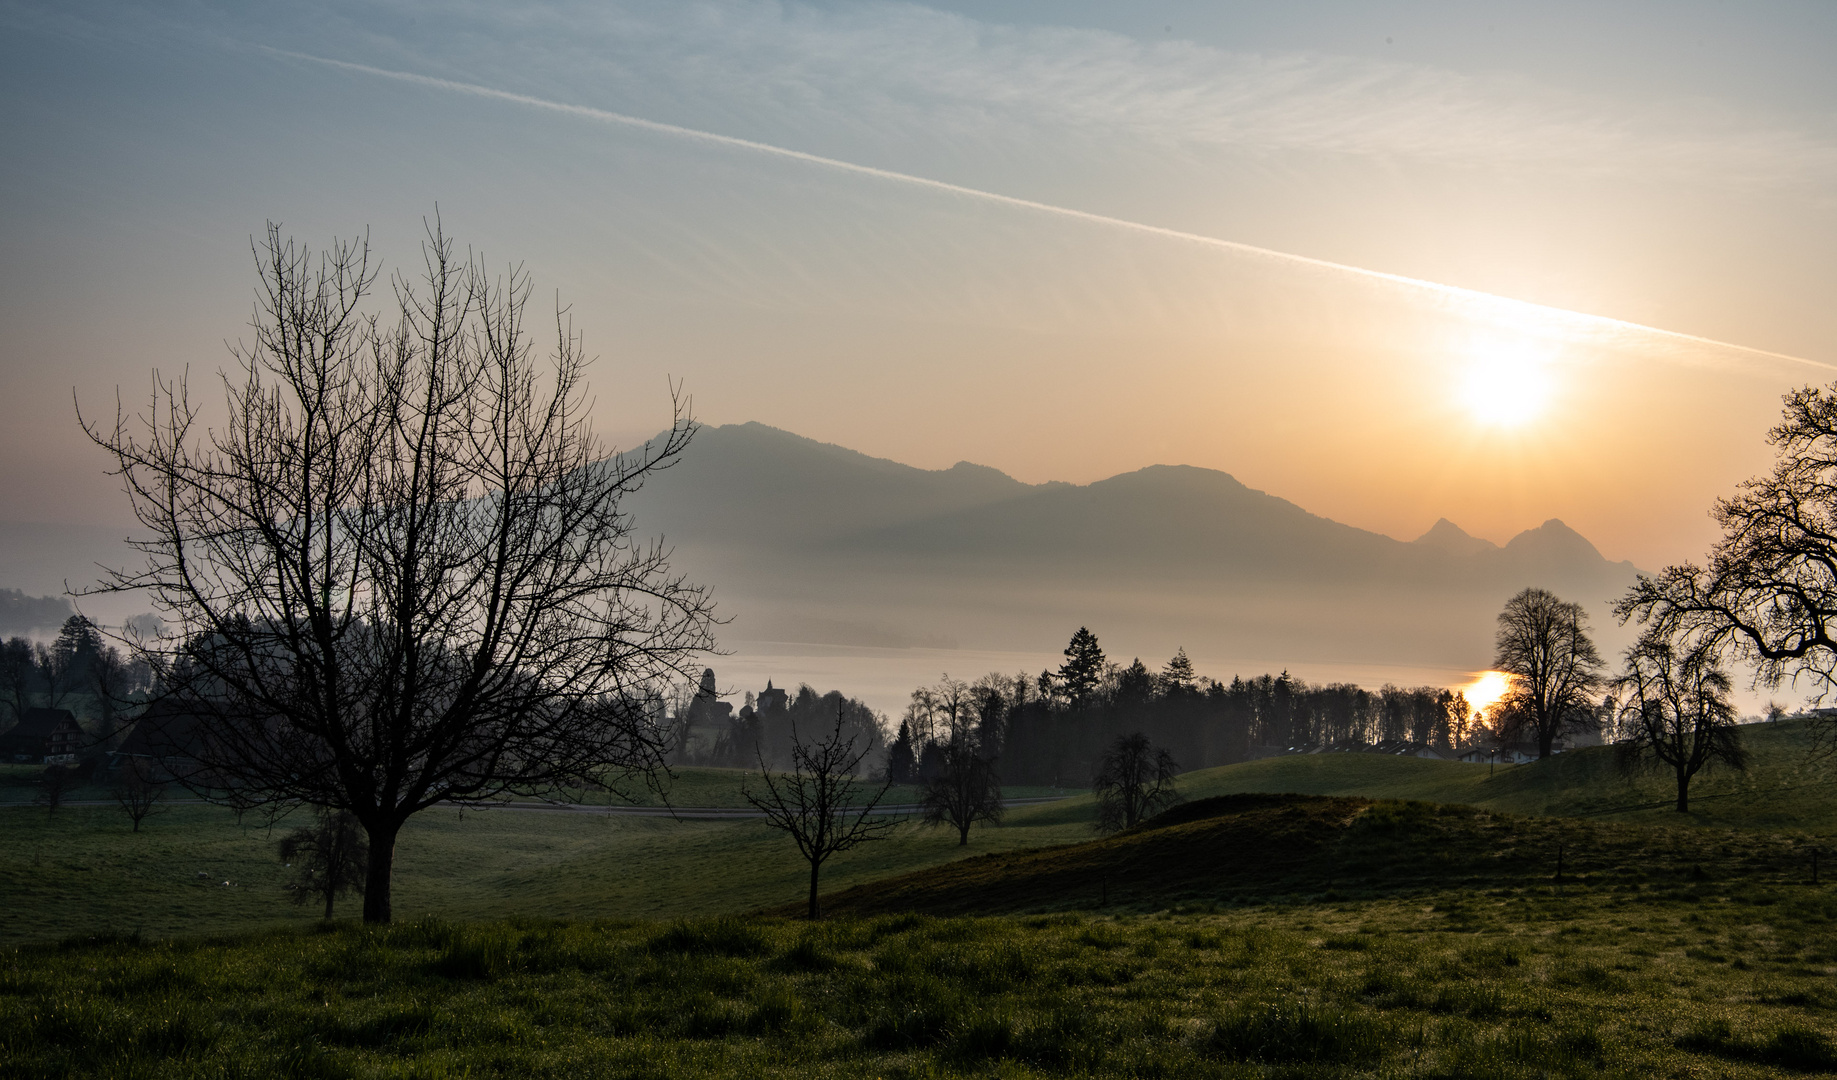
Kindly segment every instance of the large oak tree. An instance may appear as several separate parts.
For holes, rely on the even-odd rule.
[[[1579,604],[1564,601],[1542,588],[1526,588],[1508,600],[1498,617],[1494,668],[1511,675],[1511,688],[1495,712],[1507,737],[1527,735],[1535,740],[1540,759],[1552,755],[1554,740],[1564,731],[1593,722],[1592,695],[1603,685],[1603,660],[1588,633],[1586,614]]]
[[[1771,685],[1805,676],[1826,692],[1837,683],[1837,383],[1829,387],[1799,389],[1785,396],[1782,421],[1768,433],[1778,458],[1769,474],[1745,482],[1733,497],[1716,501],[1712,514],[1723,531],[1704,566],[1687,562],[1641,578],[1616,605],[1617,616],[1647,624],[1651,633],[1665,639],[1691,642],[1693,647],[1732,646],[1737,658],[1757,663],[1760,678]]]
[[[316,255],[272,227],[254,249],[260,278],[251,344],[234,347],[235,365],[221,375],[224,418],[209,427],[185,377],[155,379],[147,412],[84,428],[115,460],[147,539],[137,545],[146,561],[113,574],[108,587],[149,591],[173,632],[140,646],[184,722],[169,746],[187,785],[238,808],[278,812],[306,804],[352,814],[369,837],[364,919],[389,921],[395,838],[410,816],[440,802],[468,804],[658,768],[668,739],[653,723],[650,704],[712,639],[708,596],[669,568],[664,548],[637,535],[621,500],[680,454],[695,430],[685,402],[676,394],[669,431],[633,453],[611,455],[591,431],[582,343],[558,309],[549,356],[539,356],[525,319],[531,279],[519,267],[493,278],[477,258],[462,258],[435,222],[423,247],[423,273],[392,278],[392,322],[364,309],[378,276],[367,241],[338,242]]]

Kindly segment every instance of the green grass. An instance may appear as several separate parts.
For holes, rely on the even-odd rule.
[[[1506,1077],[1792,1076],[1837,1070],[1836,900],[1825,890],[1779,885],[1647,897],[1609,888],[1513,888],[1430,897],[1117,917],[1081,915],[963,919],[900,915],[813,924],[733,917],[661,923],[412,923],[173,942],[73,941],[0,953],[0,1077],[982,1077]]]
[[[1616,768],[1611,747],[1600,747],[1566,753],[1532,764],[1491,768],[1485,765],[1360,754],[1294,755],[1187,773],[1180,778],[1182,792],[1189,798],[1245,792],[1284,792],[1418,800],[1462,804],[1517,813],[1591,817],[1617,821],[1682,822],[1713,828],[1800,829],[1822,834],[1837,833],[1837,757],[1811,761],[1812,727],[1809,721],[1787,721],[1741,728],[1753,761],[1745,774],[1718,768],[1698,776],[1691,786],[1691,811],[1687,817],[1674,812],[1675,784],[1669,773],[1642,773],[1629,779]]]
[[[1239,794],[1189,802],[1134,830],[1082,843],[1038,850],[981,855],[853,887],[826,899],[827,910],[871,914],[908,910],[945,915],[1104,909],[1150,911],[1176,906],[1343,900],[1506,888],[1552,887],[1628,890],[1640,895],[1701,892],[1739,881],[1750,887],[1792,886],[1811,879],[1814,838],[1791,830],[1762,833],[1503,814],[1465,806],[1322,796]]]
[[[435,809],[412,818],[398,841],[394,908],[400,918],[493,919],[511,915],[553,918],[657,918],[752,910],[799,899],[806,887],[806,871],[789,839],[756,820],[721,821],[618,817],[590,813],[498,810],[466,813]],[[272,832],[218,807],[174,806],[133,833],[123,812],[113,807],[70,807],[53,814],[31,806],[0,810],[0,945],[96,931],[159,936],[240,931],[311,921],[315,913],[290,903],[274,842],[292,821]],[[842,887],[961,857],[954,832],[908,822],[887,839],[834,857],[824,870],[825,887]],[[1089,817],[1047,806],[1014,809],[1007,827],[973,831],[970,852],[1002,851],[1088,839]],[[340,911],[356,913],[360,901],[349,897]]]
[[[795,903],[802,894],[805,870],[786,839],[756,822],[618,818],[568,813],[434,810],[414,818],[398,845],[395,910],[405,918],[659,918],[739,912]],[[114,806],[70,807],[56,813],[20,805],[0,810],[0,943],[41,941],[93,930],[160,936],[241,931],[310,921],[312,913],[289,903],[270,833],[215,807],[174,806],[133,835],[125,816]],[[1808,763],[1809,731],[1803,723],[1746,728],[1756,765],[1746,774],[1717,773],[1699,781],[1691,815],[1670,812],[1663,777],[1622,778],[1604,749],[1570,753],[1538,764],[1503,768],[1354,754],[1284,757],[1186,774],[1180,781],[1190,800],[1230,792],[1286,791],[1455,802],[1522,813],[1587,815],[1588,822],[1677,824],[1719,832],[1731,828],[1837,833],[1837,784],[1830,763]],[[1091,839],[1092,801],[1087,795],[1011,810],[1006,826],[976,829],[966,851],[945,831],[904,825],[892,839],[837,856],[825,870],[826,890],[838,890],[982,853],[1015,851]],[[669,795],[676,805],[737,806],[745,773],[739,770],[681,769]],[[25,790],[25,771],[0,768],[0,788]],[[1067,892],[1062,906],[1085,903]]]

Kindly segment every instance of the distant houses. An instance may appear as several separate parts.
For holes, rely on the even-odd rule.
[[[80,754],[89,746],[90,739],[70,710],[54,708],[27,708],[22,714],[19,722],[0,736],[0,759],[10,763],[49,764],[63,764],[75,762]]]

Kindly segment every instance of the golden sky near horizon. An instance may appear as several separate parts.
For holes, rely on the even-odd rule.
[[[208,4],[186,14],[136,4],[14,5],[3,13],[8,161],[0,179],[0,458],[0,519],[118,524],[126,506],[76,429],[70,396],[108,410],[119,386],[132,405],[154,366],[207,380],[249,318],[248,237],[273,218],[310,243],[368,228],[388,268],[413,265],[421,218],[438,206],[450,232],[495,260],[522,261],[587,336],[602,431],[631,440],[663,425],[665,378],[682,378],[706,422],[760,422],[926,468],[971,459],[1030,481],[1089,481],[1159,462],[1213,467],[1329,518],[1411,540],[1441,516],[1498,543],[1553,516],[1642,569],[1700,555],[1713,537],[1709,503],[1770,462],[1763,438],[1787,389],[1837,378],[1837,272],[1837,92],[1827,65],[1832,19],[1805,6],[1686,4],[1659,20],[1645,5],[1336,5],[1279,13],[1251,4],[862,4],[717,2],[679,10],[560,2],[460,12],[402,0],[359,10],[321,2],[266,13]]]

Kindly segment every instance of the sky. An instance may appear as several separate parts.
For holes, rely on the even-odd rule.
[[[1770,462],[1764,435],[1788,389],[1837,377],[1837,6],[1824,3],[554,3],[0,3],[0,525],[124,527],[128,504],[75,420],[138,407],[153,371],[187,372],[202,396],[248,326],[254,281],[248,244],[271,220],[312,245],[365,232],[389,269],[412,267],[428,216],[496,265],[522,264],[586,336],[600,431],[633,442],[667,423],[667,379],[682,379],[704,422],[757,421],[930,469],[969,459],[1026,480],[1086,482],[1160,462],[1213,467],[1332,519],[1410,540],[1441,516],[1496,542],[1554,516],[1643,569],[1701,556],[1715,536],[1709,504]]]

